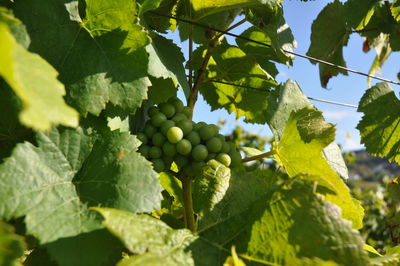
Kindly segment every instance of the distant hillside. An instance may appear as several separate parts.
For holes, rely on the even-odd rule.
[[[400,175],[400,166],[396,163],[389,163],[386,159],[372,156],[368,154],[365,150],[361,150],[357,151],[353,151],[356,158],[355,162],[348,164],[349,174],[351,179],[361,179],[365,181],[373,181],[380,182],[384,176],[388,176],[392,178]]]

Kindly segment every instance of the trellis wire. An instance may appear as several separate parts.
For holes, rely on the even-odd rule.
[[[295,52],[282,49],[286,53],[294,55],[303,58],[327,65],[343,70],[374,79],[378,80],[397,85],[400,85],[400,82],[398,82],[384,78],[379,77],[372,75],[356,70],[335,64],[327,61],[302,54]],[[164,17],[165,17],[200,27],[225,34],[233,37],[245,40],[262,45],[262,46],[271,47],[273,46],[271,45],[242,36],[223,30],[212,27],[196,22],[186,19],[160,13],[152,11],[149,11],[150,13]]]

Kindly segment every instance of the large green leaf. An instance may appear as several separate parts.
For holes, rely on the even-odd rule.
[[[14,229],[11,226],[0,220],[0,265],[8,266],[9,265],[16,265],[15,260],[19,258],[23,255],[26,248],[26,243],[25,245],[24,238],[14,233]]]
[[[130,0],[106,1],[80,1],[81,8],[78,14],[78,1],[58,0],[54,1],[34,0],[27,2],[16,1],[14,12],[27,27],[31,40],[30,50],[38,53],[51,63],[60,72],[60,80],[66,85],[68,102],[75,107],[85,116],[88,112],[97,115],[104,109],[107,102],[120,106],[127,111],[132,112],[141,105],[143,100],[147,98],[147,87],[152,85],[147,77],[148,57],[145,47],[149,42],[149,38],[141,26],[137,24],[137,16],[136,3]]]
[[[15,148],[11,157],[6,160],[0,167],[0,216],[7,219],[24,216],[27,229],[27,233],[36,235],[42,243],[48,243],[63,237],[70,237],[97,229],[101,226],[93,212],[88,211],[87,206],[106,206],[124,209],[134,212],[144,212],[160,208],[161,188],[157,179],[157,175],[152,169],[150,163],[137,153],[138,141],[132,136],[127,133],[122,134],[115,132],[102,135],[98,140],[94,137],[88,135],[82,130],[61,129],[52,131],[47,134],[37,133],[38,148],[29,143],[20,144]]]
[[[391,12],[396,21],[399,22],[400,20],[400,1],[398,0],[394,0],[391,6]]]
[[[105,208],[94,208],[105,217],[104,224],[110,231],[120,239],[128,250],[133,253],[138,255],[133,256],[127,260],[123,260],[119,265],[195,265],[190,253],[185,253],[185,249],[196,237],[191,234],[189,230],[184,229],[180,230],[174,230],[161,221],[146,215],[134,214],[120,210]]]
[[[324,157],[323,152],[324,148],[334,140],[335,130],[333,125],[325,122],[320,112],[313,109],[306,108],[291,114],[287,122],[282,136],[276,148],[275,158],[278,162],[287,172],[292,177],[302,173],[307,173],[313,175],[308,178],[317,182],[335,193],[333,194],[328,193],[325,196],[327,200],[339,206],[342,211],[342,217],[353,222],[353,228],[358,229],[362,227],[363,209],[358,201],[352,198],[349,188],[345,185],[338,175],[332,168]]]
[[[343,56],[343,46],[346,46],[351,32],[346,23],[343,17],[343,4],[337,0],[328,4],[320,13],[312,25],[311,44],[307,53],[307,55],[342,66],[346,66]],[[319,63],[320,79],[322,87],[326,88],[328,82],[331,77],[339,74],[340,73],[347,75],[347,71],[342,70],[334,67]],[[310,60],[315,65],[317,62]]]
[[[393,91],[387,83],[379,83],[366,91],[366,92],[360,101],[358,111],[364,113],[364,116],[357,126],[360,131],[361,138],[361,142],[365,144],[366,149],[370,154],[381,157],[386,156],[389,161],[395,161],[400,164],[400,102]]]
[[[63,84],[57,80],[58,74],[56,70],[38,55],[27,51],[15,40],[8,27],[5,23],[0,22],[0,56],[2,60],[0,67],[0,74],[7,82],[21,100],[23,104],[23,108],[19,115],[21,123],[36,130],[49,130],[52,124],[61,124],[76,127],[78,124],[78,113],[73,109],[65,104],[63,97],[65,90]]]
[[[343,15],[345,20],[353,29],[358,30],[364,29],[373,15],[375,10],[374,9],[380,1],[378,0],[349,0],[344,3],[343,10]]]
[[[245,53],[239,48],[231,46],[224,42],[216,48],[205,70],[205,79],[200,88],[200,91],[213,110],[221,108],[225,109],[230,113],[235,112],[237,117],[245,116],[245,121],[262,123],[266,120],[264,113],[268,105],[270,87],[278,85],[273,77],[258,65],[253,57],[247,57]],[[194,65],[195,69],[199,65],[206,52],[201,46],[195,53]],[[228,83],[230,84],[217,83],[218,81]]]
[[[147,46],[146,50],[149,54],[149,59],[148,74],[158,79],[157,81],[152,81],[152,87],[149,88],[149,99],[156,103],[164,102],[176,94],[176,86],[180,86],[187,97],[189,96],[190,91],[184,68],[183,66],[185,59],[179,47],[175,45],[172,41],[165,38],[160,35],[154,35],[152,38],[152,43]]]
[[[158,265],[162,256],[168,265],[182,265],[182,261],[186,261],[187,265],[193,264],[198,265],[220,265],[230,254],[230,247],[235,244],[240,255],[250,264],[255,261],[267,263],[276,263],[283,264],[290,261],[297,257],[318,257],[325,260],[330,260],[347,265],[363,265],[368,261],[362,247],[362,240],[357,232],[351,229],[350,224],[342,220],[336,207],[328,203],[324,203],[313,191],[312,184],[303,182],[294,182],[291,186],[286,188],[273,185],[274,174],[270,172],[258,171],[250,173],[237,173],[228,180],[229,188],[218,201],[209,206],[211,218],[207,226],[201,229],[197,237],[186,230],[174,230],[155,218],[104,208],[96,208],[105,218],[104,225],[120,239],[131,252],[138,254],[122,262],[121,266],[129,262],[137,266],[139,262]],[[303,241],[309,238],[313,241]]]

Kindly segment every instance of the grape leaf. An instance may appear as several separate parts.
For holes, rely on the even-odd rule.
[[[136,108],[140,107],[143,100],[147,98],[147,87],[151,85],[150,81],[147,77],[148,57],[145,47],[149,42],[149,38],[141,26],[137,24],[137,17],[136,2],[127,0],[109,1],[93,1],[79,2],[82,7],[78,14],[78,1],[57,0],[51,2],[40,0],[25,2],[16,2],[14,10],[17,17],[21,19],[27,27],[31,40],[30,50],[38,53],[51,63],[60,72],[60,80],[66,85],[68,102],[76,108],[81,114],[85,115],[89,112],[98,115],[108,102],[121,107],[127,111],[134,112]]]
[[[208,0],[193,0],[189,3],[191,3],[193,10],[193,19],[197,20],[203,17],[216,13],[226,10],[241,8],[259,6],[257,7],[264,6],[275,6],[277,1],[275,0],[262,0],[264,1],[256,0],[222,0],[218,1]]]
[[[343,15],[345,20],[353,29],[358,30],[364,29],[373,15],[375,10],[375,7],[379,4],[379,0],[349,0],[344,3],[343,8]]]
[[[178,230],[174,230],[161,221],[147,215],[135,214],[120,210],[105,208],[93,208],[97,211],[105,218],[104,223],[105,227],[120,239],[128,250],[133,253],[139,255],[135,255],[126,260],[124,260],[118,265],[144,265],[140,263],[149,263],[149,265],[161,265],[160,261],[164,265],[194,265],[193,259],[189,254],[183,251],[196,237],[191,234],[189,230],[185,229]]]
[[[400,1],[398,0],[394,0],[391,6],[391,12],[395,20],[398,22],[400,21]]]
[[[381,68],[386,61],[389,57],[392,51],[392,50],[389,43],[390,37],[390,35],[382,33],[381,32],[370,44],[370,46],[374,47],[374,48],[376,52],[376,56],[374,60],[368,73],[368,74],[373,75],[377,72],[381,74]],[[369,76],[367,82],[369,88],[370,86],[371,79]]]
[[[0,66],[0,74],[7,82],[24,104],[19,116],[21,123],[36,130],[49,130],[52,124],[61,124],[74,127],[78,126],[78,113],[73,109],[65,104],[63,97],[65,94],[64,86],[56,78],[58,74],[56,70],[38,55],[27,51],[19,44],[18,44],[5,23],[0,22],[0,39],[2,40],[0,46],[0,55],[2,59],[2,63]]]
[[[295,257],[319,257],[325,260],[329,260],[348,265],[362,265],[368,260],[362,248],[362,240],[358,232],[352,230],[349,224],[340,219],[337,208],[328,203],[324,203],[312,190],[312,185],[304,182],[295,182],[290,189],[286,189],[272,185],[273,173],[262,171],[257,171],[250,173],[242,173],[234,175],[229,181],[229,189],[223,198],[213,206],[214,217],[219,218],[200,231],[198,236],[194,236],[187,229],[174,230],[155,218],[104,208],[96,208],[105,218],[104,224],[112,232],[121,239],[125,246],[132,252],[140,256],[128,259],[134,261],[144,259],[158,262],[160,256],[164,256],[166,263],[173,265],[179,264],[183,260],[187,260],[187,265],[193,264],[190,259],[197,265],[220,265],[230,254],[229,250],[232,245],[237,245],[238,252],[246,262],[257,261],[271,264],[275,263],[284,264],[285,260]],[[305,238],[313,240],[305,243]],[[176,257],[170,258],[177,253]]]
[[[153,85],[150,88],[149,95],[149,99],[156,103],[164,102],[171,97],[176,94],[176,86],[179,85],[188,98],[190,91],[189,86],[183,66],[185,59],[179,47],[178,47],[171,41],[159,35],[152,36],[152,43],[147,46],[146,50],[149,54],[149,59],[148,74],[158,79],[157,81],[152,80]],[[170,79],[174,82],[170,85],[164,83],[166,82],[161,82],[160,80]]]
[[[346,23],[343,17],[343,4],[337,0],[328,4],[319,14],[317,18],[312,24],[311,43],[306,55],[316,58],[327,61],[334,64],[342,66],[346,66],[343,56],[343,46],[346,46],[351,32]],[[328,82],[331,77],[339,74],[340,73],[347,75],[347,71],[323,64],[319,63],[320,79],[322,87],[326,88]],[[311,63],[316,64],[317,62],[310,60]]]
[[[24,238],[14,233],[13,227],[0,220],[0,265],[6,265],[4,266],[12,265],[16,265],[15,260],[19,258],[23,255],[26,248],[26,244],[25,243]]]
[[[276,100],[271,102],[267,111],[268,123],[277,141],[281,139],[287,121],[291,113],[307,107],[313,107],[296,82],[292,80],[288,80],[285,84],[279,86],[277,92]],[[334,171],[340,176],[345,179],[349,179],[347,167],[342,156],[342,153],[337,144],[332,143],[323,149],[323,153],[325,158]]]
[[[152,169],[150,163],[137,153],[138,141],[127,133],[104,133],[98,141],[94,136],[89,136],[81,129],[56,129],[46,134],[38,133],[37,138],[38,148],[29,143],[18,144],[11,155],[0,167],[0,176],[2,180],[0,184],[0,217],[7,219],[24,216],[28,234],[36,234],[41,243],[49,243],[61,238],[70,237],[101,228],[96,215],[88,211],[87,206],[96,206],[100,205],[124,209],[134,212],[150,211],[160,207],[161,193],[161,188],[157,179],[157,175]]]
[[[235,112],[237,117],[245,116],[245,121],[261,123],[265,121],[264,111],[268,105],[270,87],[278,85],[273,77],[259,66],[252,57],[247,57],[245,53],[239,48],[224,43],[217,46],[205,70],[205,78],[200,87],[200,91],[213,110],[221,108],[225,108],[230,113]],[[202,46],[195,51],[193,63],[195,68],[201,62],[205,52]],[[224,81],[225,84],[219,83]]]
[[[400,109],[399,99],[396,97],[394,92],[387,83],[379,83],[366,91],[359,104],[358,111],[365,113],[356,128],[360,131],[361,139],[361,143],[365,144],[367,152],[373,155],[383,157],[385,156],[389,161],[395,161],[400,164],[400,115],[399,117]]]
[[[342,211],[342,217],[353,222],[353,228],[357,229],[362,228],[363,210],[359,202],[353,199],[348,188],[338,176],[325,159],[322,152],[324,148],[334,140],[334,126],[324,121],[320,113],[314,109],[306,108],[291,114],[286,124],[285,129],[276,149],[275,158],[281,166],[285,168],[288,174],[292,177],[302,173],[306,173],[320,177],[315,181],[319,182],[336,194],[325,194],[327,200],[339,206]]]
[[[176,29],[177,23],[176,19],[172,19],[155,14],[151,12],[146,12],[151,10],[153,12],[169,16],[177,16],[178,0],[145,0],[140,8],[139,13],[143,15],[145,23],[151,28],[163,33],[167,33],[168,28],[173,31]]]

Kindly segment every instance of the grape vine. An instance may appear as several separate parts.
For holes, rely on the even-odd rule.
[[[295,53],[296,42],[284,15],[281,1],[235,0],[210,1],[194,0],[90,0],[18,1],[0,0],[0,209],[0,265],[7,265],[245,265],[396,265],[400,260],[398,215],[391,214],[392,244],[381,254],[365,242],[360,233],[365,215],[361,202],[354,197],[347,185],[348,172],[339,146],[334,143],[336,125],[326,122],[322,113],[314,107],[295,81],[276,82],[277,64],[291,65],[295,55],[319,64],[321,85],[325,87],[332,77],[350,72],[372,77],[392,53],[400,50],[400,1],[331,0],[313,22],[310,47],[306,55]],[[399,101],[389,84],[400,84],[392,80],[384,79],[367,90],[357,106],[363,116],[357,127],[368,153],[400,163]],[[250,123],[263,124],[273,132],[273,138],[265,139],[248,134],[239,127],[229,136],[221,135],[219,126],[191,120],[200,93],[213,110],[223,109]],[[368,74],[347,68],[343,52],[351,33],[365,37],[364,51],[375,48],[377,55]],[[177,31],[182,42],[189,41],[189,55],[186,61],[179,46],[169,39],[171,31]],[[388,181],[391,206],[398,206],[398,180]],[[230,33],[239,26],[245,29],[239,34]]]

